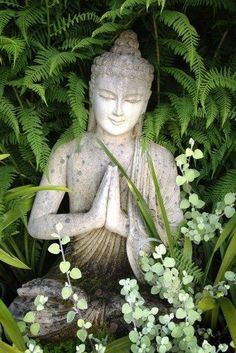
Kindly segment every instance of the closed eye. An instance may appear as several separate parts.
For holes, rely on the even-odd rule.
[[[114,96],[107,94],[100,93],[99,96],[100,97],[101,97],[108,100],[115,100],[116,98]]]
[[[130,103],[133,104],[141,102],[141,99],[126,99],[125,101]]]

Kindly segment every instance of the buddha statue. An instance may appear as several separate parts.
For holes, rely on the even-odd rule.
[[[64,195],[63,191],[40,191],[36,196],[29,220],[28,229],[31,236],[40,239],[55,239],[51,236],[59,222],[63,225],[63,233],[72,239],[66,251],[66,259],[82,270],[83,278],[74,283],[77,293],[88,300],[88,309],[83,311],[84,317],[96,326],[105,325],[114,329],[118,326],[116,319],[121,320],[121,311],[122,299],[119,293],[118,279],[135,276],[140,282],[143,278],[138,263],[139,252],[148,239],[140,214],[130,193],[125,179],[111,162],[97,141],[102,141],[123,166],[144,197],[149,206],[159,234],[163,242],[167,241],[158,205],[156,205],[155,193],[145,156],[141,151],[140,138],[142,127],[142,117],[145,112],[150,95],[153,76],[153,67],[141,56],[136,34],[132,31],[126,31],[121,33],[110,52],[106,52],[95,58],[91,71],[90,92],[91,109],[89,118],[88,131],[84,134],[78,147],[77,141],[71,141],[53,150],[49,162],[48,170],[43,177],[40,185],[63,185],[69,187],[69,214],[57,214]],[[64,286],[65,278],[55,266],[45,277],[28,282],[18,289],[18,296],[10,306],[16,318],[20,318],[27,312],[33,309],[33,300],[39,293],[50,298],[38,318],[41,325],[39,337],[52,340],[67,338],[74,332],[72,326],[66,323],[66,316],[71,303],[62,299],[60,289]],[[157,171],[161,190],[169,221],[172,227],[176,226],[182,218],[182,213],[179,207],[179,190],[175,182],[177,173],[174,158],[168,150],[151,142],[148,150]]]

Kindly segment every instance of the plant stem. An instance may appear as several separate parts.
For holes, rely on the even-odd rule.
[[[229,30],[226,30],[223,34],[220,41],[214,54],[214,59],[216,59],[225,39],[229,32]]]
[[[45,0],[47,15],[47,43],[49,47],[50,45],[50,16],[49,7],[48,0]]]
[[[153,19],[154,34],[155,44],[156,51],[157,67],[157,103],[159,106],[160,102],[160,53],[159,42],[159,38],[158,33],[156,20],[153,13],[152,19]]]
[[[17,100],[21,108],[23,109],[23,105],[19,95],[15,87],[13,87],[13,90],[15,94]]]

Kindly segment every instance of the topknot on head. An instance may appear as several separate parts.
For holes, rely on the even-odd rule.
[[[136,33],[130,30],[126,30],[128,31],[123,31],[120,35],[116,40],[114,45],[111,50],[111,52],[118,54],[125,55],[132,55],[137,57],[141,57],[141,54],[139,50],[139,45]]]

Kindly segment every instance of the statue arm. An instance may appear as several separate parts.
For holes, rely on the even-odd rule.
[[[62,223],[63,227],[63,233],[71,237],[102,227],[105,222],[107,201],[110,182],[110,170],[108,170],[103,179],[93,203],[92,207],[88,212],[82,213],[56,214],[60,205],[65,193],[61,191],[41,191],[37,193],[31,213],[28,226],[28,230],[31,236],[40,239],[53,239],[51,234],[55,232],[55,227],[58,222]],[[43,177],[40,184],[41,186],[54,185],[67,186],[67,155],[71,152],[67,144],[56,149],[50,159],[48,170]]]
[[[183,214],[180,208],[180,189],[176,182],[177,173],[177,169],[174,157],[168,150],[163,147],[153,144],[152,146],[154,151],[152,153],[152,157],[160,186],[165,208],[167,213],[168,219],[170,223],[171,228],[175,228],[180,222],[183,218]]]

